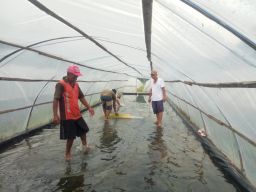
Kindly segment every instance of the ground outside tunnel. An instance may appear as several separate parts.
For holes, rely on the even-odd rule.
[[[183,122],[177,114],[166,103],[165,108],[163,128],[159,129],[153,124],[154,118],[150,105],[143,100],[143,96],[124,96],[120,101],[125,105],[120,108],[120,113],[130,114],[135,117],[131,119],[111,119],[107,124],[104,120],[101,107],[95,107],[95,116],[91,118],[87,113],[83,115],[90,128],[88,139],[92,148],[87,154],[83,154],[79,151],[80,139],[76,139],[72,148],[73,158],[70,162],[65,162],[64,157],[65,141],[59,140],[59,127],[45,129],[33,136],[25,139],[3,151],[0,155],[0,192],[21,191],[62,191],[121,192],[126,191],[135,192],[140,191],[163,192],[168,192],[172,191],[179,192],[191,191],[202,192],[210,191],[227,192],[240,191],[214,164],[204,150],[194,134]]]

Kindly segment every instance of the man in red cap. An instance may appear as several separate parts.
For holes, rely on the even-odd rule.
[[[86,107],[91,115],[94,115],[94,111],[86,100],[83,93],[80,88],[76,81],[78,77],[82,75],[79,69],[76,65],[70,65],[67,70],[67,76],[66,76],[56,84],[54,97],[53,104],[53,123],[58,124],[60,123],[60,139],[67,140],[66,145],[65,160],[71,160],[71,150],[73,142],[76,137],[80,137],[85,150],[88,146],[87,145],[86,134],[89,130],[89,129],[85,121],[81,115],[80,109],[78,104],[78,100],[80,100],[82,104]],[[58,107],[59,109],[59,115],[58,112]]]

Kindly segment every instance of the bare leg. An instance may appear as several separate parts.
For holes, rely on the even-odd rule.
[[[154,122],[158,127],[159,123],[159,113],[156,113],[156,121]]]
[[[159,112],[158,114],[157,112],[157,126],[160,127],[162,126],[162,122],[163,112]]]
[[[107,114],[106,110],[102,110],[104,111],[104,117],[106,121],[107,119]]]
[[[103,108],[104,116],[104,120],[107,120],[107,110],[104,109],[104,106],[102,106]]]
[[[87,138],[85,137],[87,137],[86,133],[80,137],[81,139],[82,144],[81,149],[84,153],[88,151],[89,148],[90,150],[90,148],[87,142]]]
[[[86,153],[88,148],[89,148],[88,143],[87,145],[86,133],[84,134],[79,138],[81,138],[81,142],[82,142],[80,146],[81,147],[81,151],[84,153]]]
[[[86,133],[84,134],[80,137],[81,139],[81,141],[83,145],[87,145]]]
[[[66,143],[66,147],[65,160],[68,160],[66,161],[71,160],[71,150],[73,143],[74,139],[67,139]]]
[[[109,117],[111,110],[106,110],[105,120],[108,120],[109,118]]]

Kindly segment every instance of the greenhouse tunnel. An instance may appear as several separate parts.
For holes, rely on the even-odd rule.
[[[0,176],[0,191],[256,191],[256,100],[256,19],[256,0],[207,1],[201,0],[43,0],[0,0],[0,6],[0,130]],[[55,85],[66,73],[67,67],[76,64],[84,75],[78,78],[79,85],[90,105],[94,106],[95,116],[91,118],[85,108],[81,105],[84,117],[90,128],[88,135],[89,141],[95,146],[90,153],[80,157],[75,148],[79,145],[80,139],[76,139],[73,147],[74,159],[68,164],[63,158],[65,143],[59,139],[59,127],[52,124],[53,113],[52,108]],[[165,104],[164,123],[160,131],[154,124],[154,116],[147,95],[149,91],[150,74],[153,69],[157,71],[160,77],[164,80],[168,98]],[[120,108],[120,113],[129,113],[134,119],[111,119],[109,125],[105,125],[102,115],[100,96],[102,89],[114,89],[123,94],[121,101],[126,104]],[[117,134],[110,148],[103,145],[105,137],[99,135],[102,130]],[[199,130],[206,134],[201,136]]]

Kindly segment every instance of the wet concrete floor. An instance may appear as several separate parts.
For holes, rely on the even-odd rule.
[[[92,148],[88,153],[83,154],[79,151],[80,139],[75,140],[73,148],[73,159],[69,162],[65,162],[64,157],[65,141],[59,140],[59,131],[58,127],[50,129],[44,129],[37,134],[22,141],[0,153],[0,192],[7,192],[15,191],[23,192],[34,191],[38,192],[55,191],[53,192],[61,191],[66,192],[70,191],[107,192],[137,192],[141,191],[154,192],[209,192],[207,191],[230,192],[239,191],[224,175],[213,163],[209,157],[204,151],[201,145],[194,135],[171,108],[165,103],[164,125],[162,129],[158,129],[153,123],[154,119],[150,106],[146,103],[140,102],[136,102],[136,96],[125,96],[121,101],[126,105],[120,108],[120,113],[127,113],[140,118],[126,119],[111,119],[107,124],[103,119],[101,107],[95,109],[96,115],[91,119],[86,112],[84,116],[90,128],[88,136],[89,141]]]

